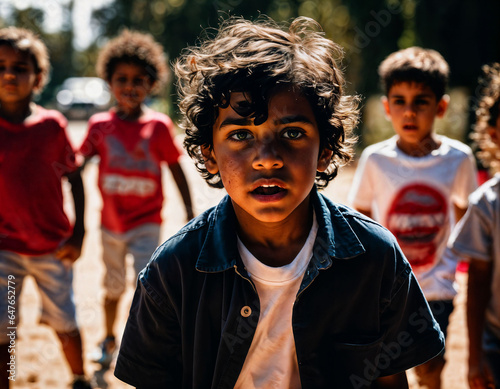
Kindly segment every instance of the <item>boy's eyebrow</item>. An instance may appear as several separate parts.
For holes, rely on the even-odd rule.
[[[291,116],[286,116],[275,120],[274,123],[276,125],[293,123],[297,123],[297,122],[309,124],[314,124],[309,118],[303,115],[289,115]],[[224,120],[219,127],[220,130],[225,126],[235,125],[240,126],[246,126],[253,125],[253,119],[249,118],[243,118],[239,117],[237,118],[233,118],[229,117]]]
[[[245,126],[252,125],[253,123],[253,119],[249,118],[244,118],[240,117],[234,118],[228,117],[220,124],[219,129],[221,129],[226,126],[234,125],[241,126]]]

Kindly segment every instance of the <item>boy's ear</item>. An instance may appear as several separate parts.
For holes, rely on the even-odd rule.
[[[449,104],[450,98],[450,96],[446,94],[445,94],[438,103],[437,110],[437,114],[435,115],[439,118],[442,118],[446,112]]]
[[[386,96],[382,96],[381,99],[381,101],[383,105],[386,117],[389,119],[391,117],[390,110],[389,102],[387,97]]]
[[[333,154],[333,151],[329,149],[325,148],[321,151],[318,161],[317,167],[317,171],[322,172],[324,172],[328,167],[330,165]]]
[[[219,172],[218,166],[215,157],[214,153],[212,148],[208,146],[201,146],[201,152],[203,156],[205,163],[205,168],[206,166],[208,172],[215,175]]]
[[[38,73],[34,76],[36,77],[33,86],[33,91],[36,92],[40,89],[42,76],[41,73]]]

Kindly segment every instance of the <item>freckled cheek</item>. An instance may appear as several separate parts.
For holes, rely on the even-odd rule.
[[[241,160],[237,158],[231,158],[226,160],[222,163],[219,166],[220,173],[224,183],[226,185],[240,181],[242,181],[244,177],[244,172],[245,170]]]

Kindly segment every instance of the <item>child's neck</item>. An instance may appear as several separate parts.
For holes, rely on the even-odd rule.
[[[238,236],[247,249],[261,262],[267,266],[276,267],[284,266],[292,262],[298,254],[304,245],[309,235],[313,221],[313,209],[309,205],[309,201],[307,201],[306,212],[300,210],[281,222],[271,223],[260,222],[252,218],[244,218],[238,217],[239,212],[235,209],[238,220]]]
[[[434,134],[423,139],[417,143],[409,143],[403,142],[400,137],[397,141],[398,148],[406,154],[413,157],[423,157],[428,155],[441,146],[441,142]]]
[[[0,103],[0,117],[11,123],[16,124],[22,123],[30,116],[35,112],[36,105],[30,101],[22,102],[10,104],[8,103]]]
[[[118,117],[123,120],[130,121],[135,121],[139,119],[145,113],[146,109],[143,105],[141,105],[135,109],[124,109],[123,107],[117,106],[115,108],[115,112]]]

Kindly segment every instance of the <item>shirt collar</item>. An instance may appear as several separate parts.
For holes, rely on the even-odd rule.
[[[332,202],[319,193],[316,188],[312,188],[311,197],[313,202],[319,228],[314,248],[314,255],[319,268],[325,268],[330,266],[331,258],[346,260],[358,256],[366,251],[341,210]],[[227,270],[241,263],[237,247],[236,218],[230,197],[226,195],[215,208],[208,220],[208,231],[198,258],[196,266],[197,270],[204,272],[218,272]]]

